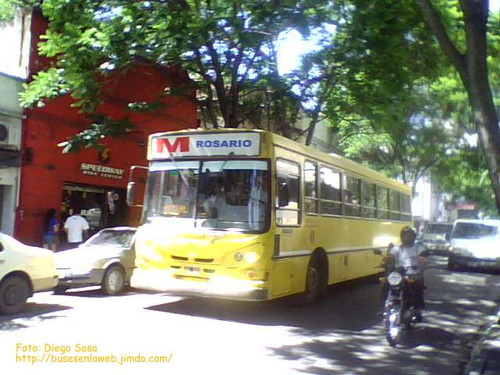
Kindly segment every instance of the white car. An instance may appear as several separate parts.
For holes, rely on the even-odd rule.
[[[422,234],[421,240],[429,254],[434,254],[447,255],[449,250],[449,242],[447,238],[453,227],[453,223],[435,222],[428,222],[425,227]]]
[[[55,290],[55,294],[61,294],[70,288],[93,286],[101,286],[102,291],[109,296],[120,293],[125,285],[129,284],[130,279],[135,266],[134,239],[136,228],[130,227],[116,227],[103,229],[83,243],[77,248],[63,251],[55,254],[56,267],[59,274],[59,282]]]
[[[472,220],[460,219],[455,221],[450,237],[450,248],[448,260],[448,269],[452,270],[461,266],[466,267],[488,268],[493,269],[500,270],[500,220]]]
[[[58,278],[55,266],[53,253],[49,250],[26,245],[5,234],[0,232],[0,314],[14,314],[23,310],[27,300],[35,292],[52,289],[58,284]]]

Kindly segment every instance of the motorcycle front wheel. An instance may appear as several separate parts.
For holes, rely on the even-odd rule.
[[[393,347],[400,343],[401,339],[402,329],[400,319],[400,309],[387,309],[385,316],[385,326],[386,338],[390,346]]]

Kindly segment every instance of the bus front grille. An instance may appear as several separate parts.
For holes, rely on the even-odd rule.
[[[171,258],[175,260],[182,261],[188,261],[188,258],[186,257],[171,255]]]
[[[213,263],[214,261],[214,259],[212,258],[195,258],[194,260],[195,262],[204,263]]]

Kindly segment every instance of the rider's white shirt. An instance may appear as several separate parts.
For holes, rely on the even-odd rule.
[[[396,257],[396,265],[403,267],[406,269],[414,269],[419,268],[418,258],[422,253],[425,249],[421,243],[415,242],[413,246],[405,246],[401,245],[399,246],[395,246],[388,252]]]

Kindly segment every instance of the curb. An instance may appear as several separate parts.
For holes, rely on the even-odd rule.
[[[464,375],[489,375],[500,374],[500,310],[499,310],[493,323],[490,323],[483,327],[478,333],[479,338],[474,344],[471,351],[470,359],[465,368]]]

